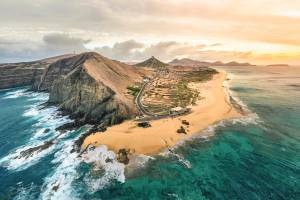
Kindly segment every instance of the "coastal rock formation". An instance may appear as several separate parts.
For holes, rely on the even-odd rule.
[[[141,78],[141,75],[135,67],[124,64],[120,62],[114,61],[104,57],[96,53],[91,52],[85,53],[73,57],[60,60],[50,65],[46,70],[41,78],[41,81],[35,84],[34,87],[39,91],[50,91],[49,103],[57,105],[64,111],[72,116],[81,122],[94,124],[99,123],[104,123],[107,125],[115,124],[120,122],[136,113],[136,109],[132,99],[127,93],[126,87],[132,84]]]
[[[0,89],[4,89],[9,88],[23,86],[29,86],[31,85],[38,80],[39,80],[42,75],[44,70],[48,67],[48,65],[60,59],[71,56],[72,55],[65,55],[61,56],[53,57],[37,61],[30,62],[12,63],[4,64],[0,64]]]

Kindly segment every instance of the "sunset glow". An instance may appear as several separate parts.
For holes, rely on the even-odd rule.
[[[251,1],[233,0],[216,1],[194,0],[172,0],[160,1],[156,0],[142,1],[131,0],[127,1],[115,0],[106,1],[98,0],[89,0],[85,1],[77,0],[70,2],[55,0],[29,0],[25,1],[9,0],[1,0],[0,5],[0,62],[7,62],[33,59],[65,53],[88,51],[97,51],[102,54],[120,60],[142,60],[152,55],[159,57],[163,60],[168,61],[176,57],[187,57],[202,60],[219,60],[228,61],[232,60],[252,62],[256,64],[279,63],[300,64],[300,1],[294,0],[255,0]]]

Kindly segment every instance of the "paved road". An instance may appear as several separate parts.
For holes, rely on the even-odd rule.
[[[144,91],[146,87],[152,80],[150,80],[150,81],[143,84],[141,89],[137,95],[135,99],[135,103],[138,109],[142,114],[146,116],[155,117],[155,115],[147,111],[144,107],[141,102],[141,98],[143,95]]]

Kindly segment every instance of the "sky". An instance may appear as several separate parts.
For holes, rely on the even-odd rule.
[[[300,0],[175,0],[74,0],[70,1],[62,0],[0,0],[0,62],[16,62],[33,60],[68,53],[79,53],[87,51],[95,51],[110,58],[125,61],[141,61],[153,55],[164,61],[169,61],[175,58],[190,58],[205,61],[215,61],[220,60],[225,62],[235,60],[241,62],[250,62],[256,64],[263,64],[284,63],[296,65],[300,65]]]

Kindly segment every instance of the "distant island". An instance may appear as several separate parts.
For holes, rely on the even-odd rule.
[[[184,58],[180,59],[175,59],[168,63],[168,64],[172,65],[187,66],[204,67],[221,66],[256,66],[250,63],[241,63],[234,61],[233,61],[226,63],[220,61],[212,62],[200,61],[187,58]]]
[[[267,67],[288,67],[291,65],[285,64],[269,64],[271,65],[267,65]]]

